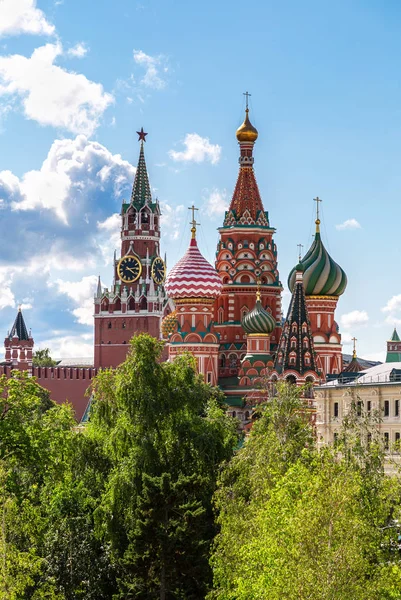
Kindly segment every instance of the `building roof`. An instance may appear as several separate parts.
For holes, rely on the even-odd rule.
[[[394,363],[383,363],[362,371],[358,377],[347,382],[346,378],[332,380],[319,387],[328,387],[350,385],[357,385],[378,384],[393,383],[396,381],[400,384],[400,379],[391,375],[393,371],[401,371],[401,362]]]
[[[74,357],[62,359],[57,361],[57,367],[71,367],[88,368],[94,366],[94,361],[93,357]]]
[[[401,341],[397,332],[396,327],[394,327],[394,330],[392,336],[389,341],[395,342],[399,342]]]
[[[20,341],[25,340],[29,340],[30,338],[24,319],[22,313],[21,308],[19,308],[16,318],[10,332],[8,336],[10,340],[16,336]]]
[[[304,268],[303,278],[305,293],[308,296],[338,296],[344,293],[347,285],[347,276],[343,270],[331,257],[327,251],[321,239],[320,230],[320,220],[316,219],[316,231],[314,240],[310,248],[301,261]],[[289,274],[288,283],[290,291],[294,290],[296,270],[295,266]]]
[[[222,288],[222,282],[215,268],[203,257],[198,248],[196,238],[192,237],[190,244],[185,254],[177,263],[170,272],[165,283],[165,288],[169,296],[174,299],[187,298],[216,298],[220,295]]]

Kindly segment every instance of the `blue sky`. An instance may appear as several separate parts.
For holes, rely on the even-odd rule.
[[[97,274],[107,286],[112,278],[112,251],[118,244],[118,213],[123,197],[129,196],[139,149],[135,133],[142,125],[148,133],[146,155],[151,184],[164,209],[163,245],[170,268],[184,252],[189,236],[187,207],[193,203],[200,208],[199,244],[204,255],[213,263],[218,228],[236,181],[239,155],[234,132],[243,119],[245,89],[251,92],[251,119],[260,132],[255,149],[255,171],[264,203],[276,232],[281,280],[286,284],[287,274],[297,260],[297,243],[302,243],[306,251],[312,241],[315,195],[322,197],[323,240],[334,259],[345,269],[350,283],[336,310],[347,353],[351,336],[358,337],[358,355],[381,359],[394,324],[401,323],[401,282],[397,267],[401,253],[401,87],[400,83],[401,13],[400,3],[365,0],[332,3],[308,0],[280,2],[256,0],[252,3],[229,0],[195,2],[166,0],[1,0],[0,11],[0,330],[5,333],[12,323],[19,302],[38,346],[49,346],[55,356],[89,356],[92,351],[92,294]]]

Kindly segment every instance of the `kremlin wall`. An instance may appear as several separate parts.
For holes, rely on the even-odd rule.
[[[140,152],[131,197],[121,208],[121,245],[119,257],[114,256],[112,282],[109,288],[101,288],[100,277],[94,300],[94,364],[90,366],[71,364],[64,360],[57,367],[31,367],[34,342],[20,309],[5,339],[5,359],[0,368],[0,373],[9,377],[13,369],[28,370],[59,404],[67,400],[73,405],[78,422],[87,418],[90,399],[85,393],[99,369],[117,366],[124,361],[132,336],[143,332],[166,340],[165,359],[172,360],[185,350],[192,353],[206,382],[220,387],[224,392],[231,414],[239,418],[244,428],[250,422],[255,401],[265,383],[285,379],[297,385],[311,383],[309,404],[316,410],[319,435],[326,440],[333,439],[345,408],[333,399],[341,388],[351,387],[370,372],[358,362],[355,349],[351,363],[344,369],[340,330],[334,316],[337,304],[347,285],[347,275],[328,253],[321,238],[319,211],[320,198],[316,197],[316,229],[313,244],[287,277],[291,299],[286,319],[282,314],[281,297],[283,290],[278,268],[278,250],[274,240],[275,230],[263,205],[254,171],[254,147],[259,134],[251,123],[247,106],[243,123],[236,132],[239,149],[239,171],[230,206],[219,229],[215,265],[211,265],[201,254],[196,239],[196,207],[192,207],[191,234],[187,251],[167,275],[165,258],[161,256],[160,204],[152,198],[144,152],[147,133],[139,131]],[[387,363],[392,364],[381,384],[401,380],[401,343],[395,331],[389,346]],[[401,429],[392,427],[388,435],[399,436]],[[396,420],[400,415],[399,405],[392,414]],[[380,393],[376,391],[375,403],[380,407]],[[401,392],[401,383],[392,391]]]

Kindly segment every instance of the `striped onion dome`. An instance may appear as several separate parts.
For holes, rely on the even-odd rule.
[[[271,313],[264,309],[259,299],[258,299],[254,308],[254,309],[245,315],[242,320],[242,326],[247,334],[271,334],[276,325],[275,321]]]
[[[187,298],[216,298],[220,295],[222,288],[222,282],[214,267],[200,254],[196,240],[193,236],[187,251],[170,272],[165,283],[165,288],[169,296],[174,299]]]
[[[317,222],[317,229],[314,241],[311,247],[301,261],[304,270],[303,279],[304,290],[307,296],[339,296],[343,294],[347,285],[347,276],[343,270],[329,255],[322,242],[319,229],[319,222]],[[292,293],[295,286],[295,280],[297,267],[294,267],[289,275],[288,284],[290,290]]]

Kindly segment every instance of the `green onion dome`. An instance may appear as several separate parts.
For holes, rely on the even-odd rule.
[[[242,320],[242,326],[247,334],[271,334],[275,328],[276,324],[274,319],[271,313],[264,309],[259,299],[257,299],[254,309],[245,315]]]
[[[303,280],[304,289],[307,296],[339,296],[343,294],[347,285],[347,276],[341,267],[330,257],[321,240],[319,228],[320,221],[316,221],[317,228],[314,241],[311,247],[302,260]],[[288,282],[288,286],[291,292],[294,290],[296,271],[299,270],[298,266],[293,268],[289,275]]]

